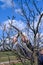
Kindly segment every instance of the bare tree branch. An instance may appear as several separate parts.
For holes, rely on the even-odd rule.
[[[36,31],[36,35],[38,32],[39,25],[41,22],[41,20],[43,16],[43,13],[42,13],[39,18],[39,20],[37,24]]]
[[[33,5],[34,5],[36,9],[39,14],[41,13],[34,0],[33,1]]]

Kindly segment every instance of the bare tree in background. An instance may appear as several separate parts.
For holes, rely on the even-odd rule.
[[[2,39],[1,37],[2,41],[1,40],[2,45],[0,46],[3,46],[3,50],[5,50],[5,44],[6,36],[5,35],[6,25],[2,24],[4,25],[1,25],[2,33]]]

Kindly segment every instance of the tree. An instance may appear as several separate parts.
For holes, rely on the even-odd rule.
[[[5,50],[5,44],[6,36],[5,35],[6,25],[2,24],[4,25],[1,25],[2,32],[2,36],[1,41],[2,45],[0,46],[3,46],[3,50]]]
[[[34,61],[34,65],[38,65],[38,63],[37,58],[38,58],[36,53],[38,52],[37,46],[35,45],[38,45],[40,43],[37,44],[36,41],[37,36],[36,38],[37,34],[38,32],[39,34],[39,27],[41,22],[42,16],[43,18],[43,13],[41,13],[41,8],[40,10],[37,6],[37,1],[33,0],[23,0],[25,1],[21,0],[20,1],[18,0],[16,1],[18,2],[20,6],[21,12],[18,12],[23,19],[24,20],[26,21],[28,28],[32,31],[34,35],[33,34],[34,40],[34,49],[33,50],[34,54],[33,52]],[[35,19],[37,19],[37,16],[41,16],[38,18],[38,22],[36,28],[35,27],[34,22],[35,24]],[[20,32],[21,35],[21,31],[15,27],[16,26],[10,25]],[[33,25],[31,27],[31,22]],[[29,6],[29,4],[30,4],[30,5]],[[33,6],[33,7],[32,8],[32,6]]]

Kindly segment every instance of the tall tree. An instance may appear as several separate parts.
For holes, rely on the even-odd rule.
[[[34,35],[33,34],[34,40],[34,44],[33,42],[34,46],[33,53],[34,51],[33,55],[34,59],[34,65],[38,65],[38,60],[37,53],[38,49],[36,45],[37,45],[40,43],[37,44],[36,41],[37,36],[36,38],[38,31],[39,33],[39,27],[41,22],[42,16],[43,18],[43,13],[41,13],[41,11],[40,7],[37,6],[37,1],[33,0],[23,0],[25,1],[21,0],[20,1],[18,0],[16,1],[19,3],[18,8],[20,5],[20,9],[19,13],[20,15],[23,19],[24,20],[25,20],[28,27],[33,33]],[[35,27],[34,23],[35,25],[35,18],[36,20],[38,15],[39,16],[38,21],[36,27],[35,29]],[[21,31],[15,27],[16,26],[10,25],[20,32],[21,35]],[[33,24],[32,26],[30,25]],[[21,11],[21,12],[20,13],[20,11]]]

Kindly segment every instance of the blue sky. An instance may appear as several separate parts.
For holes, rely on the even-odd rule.
[[[7,2],[3,2],[8,0],[0,0],[0,22],[2,22],[8,19],[7,15],[8,16],[12,17],[12,8],[10,4],[7,4]],[[9,2],[11,0],[7,1]],[[10,5],[10,6],[9,7],[9,5]]]
[[[19,8],[17,4],[16,0],[13,0],[14,2],[14,14],[13,12],[12,5],[11,1],[13,1],[11,0],[0,0],[0,22],[4,22],[4,21],[8,20],[8,15],[11,19],[13,15],[17,18],[15,18],[16,20],[20,19],[20,14],[18,17],[18,15],[15,11],[18,7]]]
[[[11,2],[12,0],[0,0],[0,22],[2,22],[8,19],[7,15],[8,16],[9,16],[11,19],[13,15],[12,10],[12,3]],[[15,15],[17,20],[20,19],[20,14],[18,17],[18,15],[15,11],[15,9],[19,8],[18,3],[16,0],[13,0],[14,2],[14,17]],[[40,8],[42,7],[42,10],[40,11],[43,11],[43,0],[37,0],[35,1],[40,2],[36,5]],[[29,4],[32,9],[31,3],[29,3]],[[19,0],[19,1],[20,1],[21,0]],[[24,1],[25,0],[23,0],[23,1]],[[27,0],[27,1],[28,1],[29,0]],[[31,0],[31,1],[32,1],[33,0]]]

